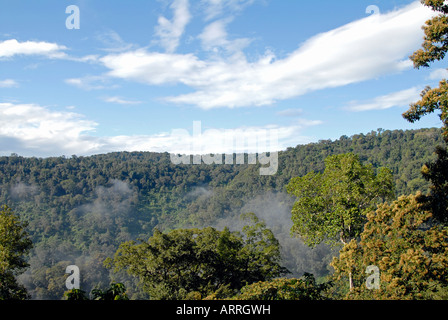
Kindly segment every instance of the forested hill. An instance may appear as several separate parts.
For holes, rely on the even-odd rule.
[[[28,229],[35,245],[30,258],[31,269],[20,277],[34,298],[60,299],[64,290],[65,266],[73,264],[80,266],[83,284],[87,292],[95,284],[106,285],[110,282],[110,272],[103,267],[102,262],[107,256],[112,256],[120,243],[132,239],[149,237],[154,227],[164,230],[180,227],[218,225],[245,210],[263,211],[262,218],[267,219],[278,216],[286,217],[293,199],[284,194],[284,187],[292,177],[304,175],[311,171],[320,171],[324,169],[324,159],[330,155],[351,152],[358,154],[363,163],[371,163],[376,167],[385,166],[393,171],[397,195],[413,193],[418,190],[427,191],[428,184],[421,176],[420,169],[423,164],[433,158],[434,147],[442,142],[441,129],[427,129],[408,131],[379,131],[363,134],[294,147],[279,153],[279,166],[277,174],[270,176],[259,176],[259,165],[179,165],[171,164],[169,153],[129,152],[113,153],[86,157],[26,158],[16,155],[0,158],[0,203],[9,205],[16,213],[29,222]],[[326,272],[322,258],[329,252],[323,247],[320,254],[295,247],[295,251],[301,252],[301,256],[288,253],[291,261],[295,261],[294,272],[314,272],[321,276]],[[308,254],[306,262],[302,261],[303,256]]]

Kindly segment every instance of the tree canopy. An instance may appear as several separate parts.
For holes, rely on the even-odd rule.
[[[26,223],[20,220],[18,216],[14,214],[9,207],[3,206],[0,211],[0,300],[13,299],[27,299],[29,296],[24,286],[18,283],[16,277],[24,271],[29,266],[26,260],[26,256],[31,248],[32,243],[26,231]]]
[[[325,159],[325,169],[323,173],[310,172],[306,176],[293,178],[287,186],[287,191],[298,198],[292,209],[293,226],[291,232],[300,235],[308,245],[313,246],[325,240],[331,243],[340,242],[347,244],[352,239],[357,237],[361,232],[366,220],[365,213],[377,204],[393,196],[393,184],[391,171],[385,168],[380,168],[376,174],[372,165],[363,165],[360,161],[358,156],[352,153],[331,156]]]
[[[381,204],[377,210],[370,211],[367,215],[368,220],[359,240],[354,239],[341,250],[339,257],[334,258],[332,265],[335,269],[335,277],[340,280],[352,274],[354,287],[346,296],[351,299],[448,299],[448,229],[437,225],[431,227],[428,223],[432,215],[419,200],[421,193],[415,195],[403,196],[390,204]],[[376,266],[380,274],[379,288],[373,289],[366,286],[366,271],[368,266]]]
[[[299,240],[289,238],[291,220],[285,215],[291,211],[294,201],[284,190],[292,177],[303,176],[310,172],[322,172],[326,169],[324,160],[327,156],[351,152],[357,154],[362,163],[371,163],[374,169],[385,167],[391,169],[397,195],[415,193],[418,189],[426,192],[431,183],[423,178],[420,171],[423,163],[430,163],[437,158],[432,154],[434,146],[443,142],[440,129],[430,128],[415,130],[379,130],[368,133],[302,145],[279,152],[279,172],[272,176],[260,176],[257,166],[239,165],[172,165],[168,154],[144,152],[121,152],[85,157],[79,156],[43,158],[29,158],[16,155],[0,157],[0,203],[8,205],[22,219],[28,222],[27,231],[34,245],[29,255],[29,269],[18,277],[34,299],[60,299],[65,290],[64,279],[66,266],[76,264],[83,271],[81,287],[88,293],[97,286],[105,287],[113,280],[125,283],[130,299],[142,299],[148,296],[136,286],[134,278],[123,272],[114,280],[110,271],[103,266],[104,259],[114,254],[122,242],[139,239],[148,239],[156,228],[163,232],[174,229],[215,225],[222,219],[237,219],[242,212],[255,212],[260,216],[281,212],[288,221],[271,219],[270,223],[281,223],[283,230],[271,229],[282,242],[284,263],[297,279],[307,272],[311,272],[319,279],[332,271],[328,264],[335,253],[324,243],[312,249]]]
[[[422,169],[422,173],[425,179],[431,183],[430,193],[421,199],[432,210],[434,219],[442,223],[448,224],[448,151],[447,147],[448,143],[448,83],[445,78],[439,82],[439,87],[433,88],[427,86],[421,94],[421,100],[415,103],[411,104],[409,110],[404,113],[403,117],[412,123],[419,120],[425,115],[440,111],[439,117],[442,122],[442,133],[445,144],[437,146],[435,152],[438,159],[434,162],[427,162]],[[427,21],[423,27],[424,33],[424,41],[421,48],[414,52],[410,57],[414,64],[414,68],[430,67],[431,63],[444,59],[448,49],[448,4],[443,0],[421,0],[422,4],[429,7],[438,14],[431,19]]]
[[[226,227],[222,232],[210,227],[202,229],[178,229],[165,233],[155,230],[153,236],[146,241],[137,242],[133,241],[123,243],[117,251],[113,259],[109,259],[106,263],[117,271],[125,269],[131,274],[139,278],[143,287],[149,294],[152,299],[164,300],[183,299],[195,292],[204,297],[224,287],[228,290],[238,290],[243,286],[254,282],[268,280],[284,274],[287,270],[280,266],[280,251],[278,242],[271,231],[253,214],[248,214],[251,223],[243,228],[242,235],[238,232],[231,232]]]

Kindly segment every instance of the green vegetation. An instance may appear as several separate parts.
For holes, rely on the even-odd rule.
[[[369,133],[290,148],[280,153],[278,173],[271,176],[259,176],[259,165],[173,165],[168,153],[124,152],[86,157],[26,158],[13,154],[9,157],[0,157],[0,203],[5,204],[0,211],[0,299],[51,299],[88,300],[87,291],[94,300],[156,299],[294,299],[302,300],[343,299],[448,299],[448,82],[442,79],[438,88],[425,88],[421,100],[411,105],[403,117],[412,123],[438,110],[444,127],[408,131],[379,129]],[[416,68],[429,67],[430,63],[443,59],[448,49],[448,5],[442,0],[422,0],[423,4],[440,13],[424,25],[425,37],[422,47],[411,56]],[[82,289],[64,290],[65,268],[72,263],[80,267]],[[369,287],[366,281],[373,277],[375,288]],[[322,242],[332,243],[339,252],[328,246]],[[236,219],[243,213],[244,222]],[[292,239],[289,231],[300,238]],[[111,283],[108,290],[99,289]]]
[[[306,176],[293,178],[287,186],[288,193],[298,197],[292,209],[292,219],[294,223],[291,231],[298,234],[308,245],[313,246],[325,241],[332,243],[339,242],[346,244],[352,239],[357,238],[361,232],[365,223],[365,214],[367,210],[375,207],[377,203],[393,197],[392,173],[386,168],[379,168],[377,175],[371,165],[363,165],[355,154],[349,153],[329,157],[325,159],[325,169],[323,173],[310,172]]]
[[[25,229],[26,224],[20,221],[18,216],[13,213],[9,207],[3,206],[0,211],[0,300],[11,300],[9,299],[19,300],[28,298],[27,289],[17,282],[16,277],[24,271],[28,266],[25,256],[32,247],[32,243]]]
[[[137,244],[132,241],[121,244],[113,260],[109,259],[106,263],[114,266],[116,271],[126,269],[130,274],[139,278],[143,287],[151,299],[164,300],[174,300],[185,299],[194,292],[203,297],[223,288],[227,290],[237,291],[246,284],[255,282],[268,280],[286,273],[285,269],[280,266],[280,254],[279,245],[272,232],[252,214],[244,215],[251,220],[251,224],[244,227],[242,234],[231,232],[227,229],[220,231],[210,227],[202,229],[177,229],[164,234],[156,229],[153,236],[149,240]]]
[[[366,222],[366,212],[387,199],[393,198],[393,192],[392,173],[386,168],[379,168],[376,175],[371,165],[363,165],[355,154],[350,153],[327,157],[325,161],[326,166],[323,173],[317,173],[311,172],[303,177],[293,178],[287,186],[287,191],[298,198],[294,204],[292,211],[293,226],[290,232],[297,233],[309,246],[314,246],[323,241],[327,241],[333,244],[340,242],[345,245],[353,239],[358,238],[363,229]],[[350,289],[353,289],[352,275],[349,271],[349,281]]]
[[[408,111],[403,114],[403,117],[412,123],[419,120],[425,115],[440,111],[439,117],[442,122],[442,133],[445,144],[436,146],[437,161],[426,163],[422,170],[423,175],[426,180],[431,182],[431,192],[420,199],[431,211],[435,219],[446,224],[448,223],[448,179],[448,151],[447,147],[448,141],[448,84],[445,78],[439,84],[439,88],[432,88],[428,86],[421,94],[422,99],[411,105]],[[422,0],[421,2],[426,6],[430,8],[438,14],[431,19],[427,21],[423,28],[425,34],[422,48],[418,50],[410,57],[414,64],[414,68],[430,67],[430,63],[444,59],[448,49],[448,4],[442,0]]]
[[[23,221],[28,221],[27,231],[34,245],[27,260],[31,267],[19,277],[33,299],[62,299],[65,289],[65,267],[75,264],[81,269],[81,288],[88,293],[97,286],[104,287],[113,281],[125,284],[130,299],[148,299],[148,292],[141,288],[138,278],[129,275],[124,271],[116,272],[103,266],[104,259],[114,256],[121,243],[151,238],[155,227],[164,234],[176,229],[202,228],[213,225],[221,231],[227,225],[232,231],[243,231],[237,216],[245,212],[253,212],[267,224],[281,244],[282,265],[291,271],[290,276],[299,278],[306,272],[313,273],[320,282],[334,270],[329,265],[336,252],[324,244],[309,249],[301,240],[290,238],[291,210],[295,199],[286,194],[286,187],[292,178],[305,175],[311,172],[324,172],[327,156],[348,153],[355,153],[364,167],[370,164],[375,171],[382,166],[391,169],[396,196],[420,191],[426,192],[431,184],[420,173],[422,164],[434,162],[433,146],[443,142],[440,129],[403,130],[389,131],[380,129],[375,132],[299,146],[279,153],[279,172],[272,176],[260,176],[257,165],[172,165],[168,154],[144,153],[114,153],[88,157],[26,158],[15,155],[0,158],[0,203],[8,204]]]
[[[246,286],[241,289],[241,293],[234,297],[236,300],[324,300],[328,299],[327,294],[328,289],[332,286],[330,282],[317,284],[313,275],[306,273],[303,277],[298,279],[294,278],[290,279],[282,278],[275,279],[271,281],[259,282]]]
[[[353,273],[355,286],[348,292],[347,297],[353,299],[448,299],[448,230],[438,225],[430,226],[428,222],[432,214],[424,209],[418,199],[422,194],[417,195],[403,196],[392,203],[380,205],[376,211],[372,211],[367,215],[368,221],[365,226],[359,242],[354,239],[341,250],[339,257],[334,259],[332,263],[336,271],[335,275],[338,280]],[[374,291],[366,288],[366,268],[371,265],[378,266],[380,273],[380,287]]]
[[[117,300],[129,300],[129,299],[126,293],[126,288],[124,284],[120,283],[111,283],[110,287],[106,290],[102,290],[98,288],[93,289],[90,294],[92,296],[92,300],[114,301]],[[90,299],[87,297],[86,292],[80,289],[72,289],[65,292],[64,297],[68,300],[85,301]]]
[[[436,148],[437,159],[426,163],[422,168],[422,176],[431,183],[429,193],[424,195],[419,192],[414,195],[402,196],[392,203],[378,206],[377,211],[371,211],[367,216],[368,220],[359,239],[352,239],[350,243],[344,246],[340,252],[339,258],[335,258],[332,263],[336,271],[335,275],[337,279],[347,276],[355,278],[356,285],[351,287],[345,298],[364,299],[448,299],[448,231],[447,227],[448,217],[448,154],[447,150],[448,138],[448,82],[444,79],[439,83],[439,87],[434,89],[428,87],[422,92],[420,101],[413,103],[403,117],[411,122],[419,121],[423,116],[440,110],[439,117],[443,124],[442,133],[445,144]],[[416,68],[429,67],[432,62],[443,60],[448,49],[448,4],[442,0],[421,0],[422,4],[429,7],[438,14],[426,22],[423,28],[425,33],[424,41],[421,48],[410,57]],[[378,268],[380,284],[375,290],[369,290],[363,283],[365,268],[373,265]]]

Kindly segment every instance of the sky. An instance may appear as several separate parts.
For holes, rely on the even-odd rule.
[[[408,57],[423,44],[422,25],[435,14],[418,1],[402,0],[345,0],[337,1],[261,0],[70,0],[0,0],[0,156],[15,153],[26,157],[83,156],[118,151],[145,151],[183,153],[207,153],[279,151],[289,147],[383,129],[414,129],[442,126],[437,115],[428,116],[413,125],[401,117],[412,102],[416,102],[425,86],[436,86],[447,74],[444,62],[435,63],[429,68],[415,69]]]

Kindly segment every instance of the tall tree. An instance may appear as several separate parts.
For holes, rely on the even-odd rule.
[[[377,210],[367,213],[368,220],[362,233],[359,242],[354,239],[341,250],[339,257],[334,258],[332,265],[335,269],[334,277],[339,280],[353,273],[354,289],[348,293],[347,298],[354,299],[446,299],[448,291],[448,230],[439,225],[428,228],[428,222],[431,217],[431,212],[424,210],[424,205],[417,200],[422,194],[403,196],[392,203],[380,205]],[[377,269],[377,287],[368,286],[368,277],[375,276],[368,271]]]
[[[279,265],[280,259],[280,251],[278,242],[270,231],[254,215],[248,215],[254,223],[243,230],[243,234],[226,229],[219,231],[211,227],[200,229],[178,229],[165,233],[156,230],[150,240],[139,243],[132,241],[123,243],[117,251],[113,259],[109,259],[105,262],[117,271],[125,269],[131,274],[139,278],[145,290],[152,299],[162,300],[169,299],[184,299],[193,293],[204,297],[224,287],[230,290],[236,290],[247,284],[259,281],[269,280],[282,274],[287,271]]]
[[[393,184],[391,171],[385,168],[379,168],[377,175],[372,165],[363,165],[356,154],[349,153],[332,156],[325,159],[325,169],[323,173],[311,172],[304,176],[291,179],[287,187],[287,192],[297,197],[292,209],[292,218],[293,224],[291,232],[300,236],[308,246],[314,246],[322,242],[333,244],[338,243],[347,244],[352,239],[359,236],[366,221],[365,215],[368,210],[386,199],[393,197]]]
[[[16,277],[24,271],[28,266],[25,256],[32,247],[32,243],[25,229],[26,223],[20,221],[19,217],[15,215],[9,207],[3,206],[0,211],[0,300],[19,299],[21,300],[29,298],[26,288],[17,282]]]
[[[341,243],[345,245],[355,238],[359,236],[366,221],[366,212],[384,200],[393,197],[393,181],[391,171],[385,168],[380,168],[377,175],[372,165],[363,165],[360,161],[358,156],[352,153],[329,156],[325,161],[326,166],[323,173],[312,172],[302,177],[293,178],[287,186],[287,191],[298,198],[292,207],[292,217],[293,225],[290,232],[299,235],[309,246],[314,246],[324,241],[331,244]],[[349,287],[353,289],[353,283],[350,273],[349,278]]]
[[[448,3],[443,0],[421,0],[422,4],[429,7],[439,14],[426,22],[423,28],[425,36],[422,47],[413,53],[410,58],[414,62],[414,68],[429,67],[432,62],[443,60],[448,50]],[[435,152],[437,156],[436,162],[430,163],[426,163],[422,170],[424,178],[432,183],[429,195],[421,197],[421,201],[426,203],[433,213],[433,217],[439,222],[448,224],[448,169],[448,152],[446,144],[445,146],[438,146]],[[409,110],[404,113],[403,117],[412,123],[419,120],[425,115],[439,111],[439,116],[443,124],[442,128],[444,141],[448,144],[448,82],[444,78],[439,84],[439,88],[432,88],[428,86],[421,94],[421,100],[415,103],[411,104]]]

